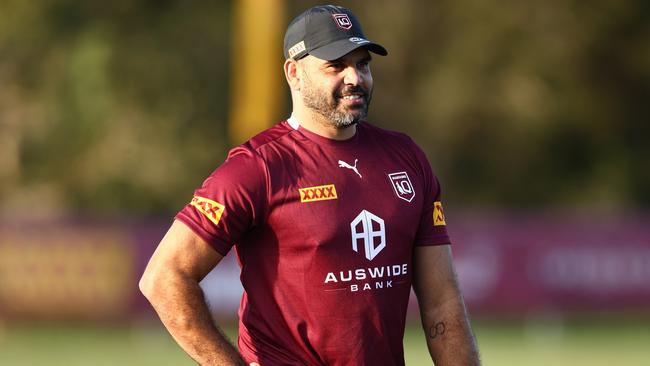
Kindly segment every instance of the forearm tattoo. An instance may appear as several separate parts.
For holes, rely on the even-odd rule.
[[[446,330],[446,324],[443,322],[438,322],[429,328],[429,332],[428,336],[433,340],[437,339],[438,338],[444,334]]]

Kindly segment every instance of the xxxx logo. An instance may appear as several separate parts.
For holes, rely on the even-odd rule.
[[[193,206],[207,218],[211,221],[217,226],[223,213],[225,209],[225,206],[215,201],[202,197],[198,196],[194,196],[190,204]]]
[[[442,203],[439,201],[435,201],[434,203],[433,220],[433,225],[436,226],[446,226],[446,224],[443,207],[442,208]]]
[[[330,184],[328,185],[316,186],[312,187],[302,188],[299,189],[300,196],[300,200],[302,203],[318,201],[338,199],[337,194],[334,184]]]

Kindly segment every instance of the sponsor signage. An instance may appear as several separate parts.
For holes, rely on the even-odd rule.
[[[580,311],[645,310],[650,309],[650,222],[648,217],[610,219],[605,227],[602,223],[602,218],[559,216],[501,216],[490,214],[459,217],[449,228],[453,243],[455,262],[464,295],[471,308],[477,312],[513,314],[535,311]]]
[[[600,217],[539,216],[475,214],[456,214],[449,229],[453,244],[454,260],[465,299],[473,314],[527,314],[538,311],[546,312],[623,311],[650,309],[650,216],[610,218],[606,227]],[[0,313],[4,320],[21,319],[87,319],[102,320],[152,314],[152,308],[137,289],[138,280],[146,264],[169,225],[169,221],[134,220],[120,223],[105,221],[15,221],[0,220]],[[341,255],[363,255],[369,265],[349,268],[332,268],[320,280],[328,291],[346,290],[351,297],[370,290],[383,292],[407,284],[412,271],[407,263],[381,263],[381,253],[391,244],[385,242],[385,230],[391,223],[363,209],[350,224],[352,240],[343,246]],[[229,253],[201,284],[215,316],[230,317],[235,316],[242,292],[236,258]],[[412,295],[411,306],[416,306]],[[336,195],[332,185],[331,195]]]
[[[101,319],[122,317],[128,314],[134,295],[136,284],[135,252],[137,248],[124,230],[113,227],[85,227],[81,226],[45,227],[39,225],[14,228],[0,227],[0,309],[5,316],[33,319],[43,318],[52,319]]]

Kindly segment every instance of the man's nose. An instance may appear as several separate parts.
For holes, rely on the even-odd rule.
[[[350,66],[346,68],[345,72],[344,83],[347,85],[358,85],[362,83],[363,79],[362,75],[357,68],[353,66]]]

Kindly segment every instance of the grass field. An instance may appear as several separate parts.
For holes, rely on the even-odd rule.
[[[593,366],[618,365],[635,366],[650,365],[650,325],[647,321],[642,324],[629,322],[620,326],[610,322],[603,324],[578,324],[564,326],[553,323],[530,325],[515,323],[500,325],[476,322],[475,327],[484,365],[506,366],[515,365]],[[129,327],[35,326],[6,326],[0,329],[0,365],[64,365],[68,366],[83,365],[191,365],[196,364],[184,354],[161,327],[149,324]],[[408,366],[431,365],[421,331],[417,325],[408,326],[405,338],[406,361]],[[227,331],[232,338],[236,335],[234,328],[228,328]]]

